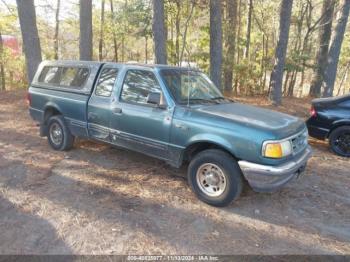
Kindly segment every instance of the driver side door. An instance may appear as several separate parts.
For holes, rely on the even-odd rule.
[[[162,90],[155,75],[151,70],[139,69],[128,69],[125,74],[118,100],[112,106],[112,115],[111,120],[112,140],[115,144],[166,160],[169,159],[168,145],[169,141],[172,115],[173,110],[166,106],[160,107],[146,102],[150,93],[160,93],[163,98]]]

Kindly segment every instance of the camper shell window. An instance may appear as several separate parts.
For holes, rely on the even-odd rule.
[[[44,66],[44,67],[38,79],[38,83],[52,86],[73,89],[83,89],[86,82],[88,78],[90,73],[88,68],[83,67],[61,66]]]

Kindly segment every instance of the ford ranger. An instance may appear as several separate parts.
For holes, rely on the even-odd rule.
[[[51,147],[56,150],[70,150],[76,137],[93,139],[116,146],[140,152],[163,160],[176,168],[188,163],[188,181],[192,189],[199,199],[213,206],[225,206],[239,197],[244,184],[249,184],[255,191],[266,192],[275,191],[303,172],[312,152],[307,142],[308,136],[307,129],[304,122],[293,116],[236,102],[224,97],[207,76],[199,70],[161,65],[147,65],[107,63],[84,61],[46,61],[41,63],[30,86],[28,94],[30,116],[40,124],[40,136],[46,136]]]

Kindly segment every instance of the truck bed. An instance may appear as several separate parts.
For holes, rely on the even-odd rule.
[[[29,110],[32,117],[43,126],[45,126],[45,122],[52,111],[58,111],[63,115],[70,130],[74,136],[86,137],[88,136],[87,123],[87,105],[97,76],[100,69],[103,64],[98,62],[86,62],[80,61],[79,63],[75,62],[65,61],[61,63],[66,66],[71,64],[71,68],[77,68],[87,70],[89,73],[83,85],[79,87],[69,87],[58,84],[47,84],[41,81],[40,73],[42,72],[44,67],[60,67],[60,63],[45,62],[41,64],[33,81],[29,88],[30,102],[30,108]]]

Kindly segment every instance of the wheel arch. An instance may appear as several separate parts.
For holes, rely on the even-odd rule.
[[[51,116],[58,115],[62,115],[61,111],[57,105],[53,104],[49,104],[45,107],[44,111],[42,123],[45,125],[46,125],[48,120]]]
[[[181,162],[183,163],[186,162],[190,162],[193,157],[199,153],[205,150],[210,149],[216,149],[221,150],[227,153],[233,157],[233,158],[238,159],[230,146],[224,145],[215,141],[207,140],[197,140],[199,141],[194,141],[191,143],[187,145],[182,154]]]
[[[327,135],[327,138],[329,138],[332,132],[336,129],[343,126],[350,126],[350,120],[341,120],[333,122],[331,127]]]
[[[48,121],[50,117],[57,115],[62,115],[61,111],[60,110],[56,105],[52,104],[47,104],[44,110],[44,112],[42,117],[42,121],[40,125],[40,136],[47,136],[48,134]]]

